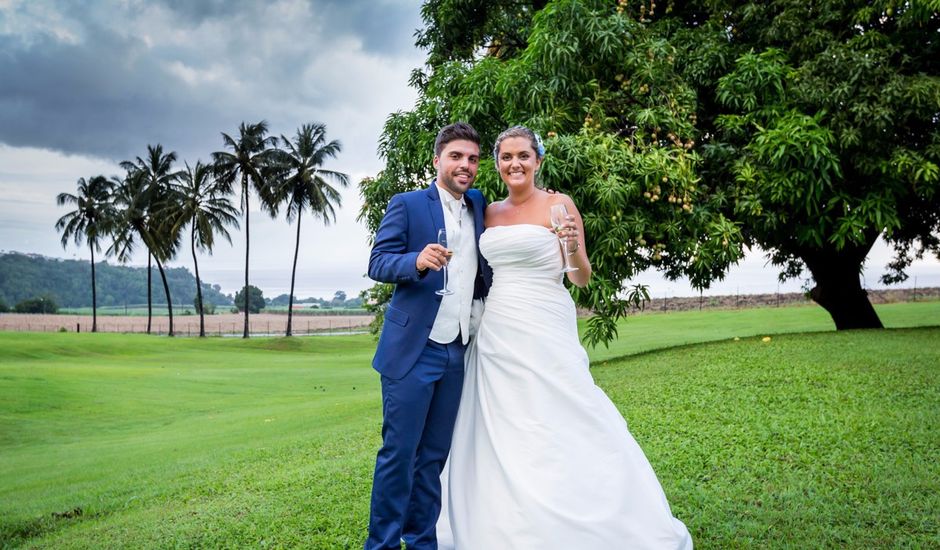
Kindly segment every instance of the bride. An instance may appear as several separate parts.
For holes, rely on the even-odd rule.
[[[495,272],[479,331],[467,353],[465,379],[450,455],[442,476],[443,499],[437,537],[441,549],[551,550],[692,549],[692,540],[684,524],[673,517],[660,483],[617,409],[593,380],[588,370],[588,358],[578,339],[574,302],[562,283],[563,260],[558,237],[569,239],[570,264],[578,270],[566,273],[573,285],[586,286],[591,274],[580,215],[570,197],[541,190],[533,184],[545,149],[530,129],[516,126],[500,134],[494,148],[498,171],[508,190],[507,199],[489,205],[479,248]],[[549,227],[551,206],[563,203],[570,214],[556,230]]]

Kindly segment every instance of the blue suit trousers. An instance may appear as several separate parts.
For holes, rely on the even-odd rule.
[[[373,482],[369,529],[365,550],[399,550],[402,538],[406,543],[408,550],[437,550],[436,525],[440,510],[440,475],[449,452],[464,378],[464,347],[459,336],[456,341],[445,345],[428,340],[413,368],[401,379],[382,378],[383,411],[384,419],[382,431],[383,444],[377,455]]]

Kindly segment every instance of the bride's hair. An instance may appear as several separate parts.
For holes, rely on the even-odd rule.
[[[538,159],[542,159],[544,155],[545,150],[540,137],[535,132],[528,128],[520,125],[509,128],[501,133],[496,139],[493,150],[494,159],[498,168],[499,159],[498,158],[500,145],[502,141],[508,138],[519,137],[525,138],[529,140],[533,149],[536,153]]]

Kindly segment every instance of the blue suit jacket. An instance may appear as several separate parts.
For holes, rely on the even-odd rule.
[[[420,275],[416,268],[416,258],[428,243],[437,243],[438,230],[445,227],[441,201],[436,183],[432,182],[429,188],[395,195],[391,200],[376,235],[369,263],[369,277],[377,281],[397,284],[385,313],[384,324],[372,366],[381,374],[392,379],[401,379],[412,369],[425,345],[438,312],[442,297],[434,293],[443,286],[443,272],[430,270]],[[470,189],[464,196],[473,217],[477,243],[484,229],[483,221],[486,202],[480,190]],[[474,299],[486,296],[492,279],[492,271],[478,252],[478,266],[474,289]]]

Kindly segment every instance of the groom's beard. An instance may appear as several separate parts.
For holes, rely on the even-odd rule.
[[[451,174],[441,174],[439,179],[445,188],[449,190],[452,194],[459,195],[463,195],[472,185],[475,179],[474,174],[468,171],[461,170]],[[458,182],[454,177],[458,175],[467,175],[467,183],[465,184]]]

